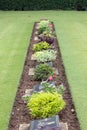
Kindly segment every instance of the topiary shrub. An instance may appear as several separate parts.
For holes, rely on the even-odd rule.
[[[38,93],[34,94],[30,97],[28,101],[27,106],[30,111],[30,112],[33,117],[37,117],[44,118],[52,116],[58,114],[65,106],[65,102],[60,94],[56,93],[57,92],[51,93],[47,92],[49,93],[43,92],[42,93]]]
[[[36,68],[34,72],[34,79],[37,80],[46,80],[50,75],[54,75],[52,74],[54,73],[52,68],[47,64],[38,64],[40,65],[36,66]]]

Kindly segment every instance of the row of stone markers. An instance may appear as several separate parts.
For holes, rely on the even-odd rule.
[[[31,68],[31,67],[29,67],[29,72],[28,72],[28,76],[32,76],[35,81],[38,81],[38,84],[35,85],[32,89],[27,89],[25,90],[25,94],[22,96],[22,98],[27,103],[27,108],[29,109],[31,116],[34,117],[32,118],[33,120],[29,124],[26,124],[24,123],[24,124],[20,124],[20,126],[19,126],[19,130],[68,130],[68,126],[67,123],[64,123],[59,121],[59,116],[58,116],[58,112],[60,112],[65,107],[65,101],[63,100],[63,94],[65,89],[62,83],[61,83],[57,85],[57,80],[59,80],[59,75],[61,74],[59,73],[58,68],[56,67],[55,62],[56,60],[57,51],[55,46],[55,39],[56,39],[56,35],[55,34],[53,26],[54,27],[53,23],[48,20],[42,20],[39,22],[36,23],[36,26],[34,26],[34,32],[33,32],[34,34],[33,40],[34,42],[31,48],[32,49],[32,51],[33,52],[31,56],[31,62],[36,63],[34,64],[34,67]],[[46,100],[48,100],[47,97],[44,97],[44,100],[42,100],[42,102],[40,101],[41,103],[39,104],[40,106],[37,110],[37,111],[35,111],[36,108],[38,104],[35,103],[39,102],[40,97],[42,93],[42,96],[44,95],[44,92],[45,94],[48,93],[55,97],[55,95],[57,95],[57,97],[56,98],[54,98],[54,100],[57,100],[56,103],[57,103],[57,106],[55,106],[55,103],[54,106],[52,107],[51,106],[49,106],[51,104],[52,101],[51,98],[49,99],[50,101],[48,101],[48,104],[47,104],[47,101],[46,104],[45,103],[46,106],[45,109],[43,109],[44,106],[41,106],[41,104],[43,104],[45,102],[45,98],[46,98]],[[49,110],[51,109],[51,111],[49,115],[49,111],[48,112],[47,111],[45,111],[48,106],[52,108],[49,108]],[[42,113],[41,113],[42,115],[38,116],[39,114],[36,113],[39,113],[41,111],[41,108],[43,110]],[[58,109],[58,112],[57,111],[56,112],[54,111],[53,107],[55,108],[56,107],[56,109]],[[37,99],[38,96],[39,95],[39,98],[38,101],[34,99]],[[43,114],[43,111],[45,111],[45,113]],[[57,100],[57,97],[60,98]],[[45,64],[47,68],[45,68]],[[34,103],[36,106],[34,106]],[[57,106],[59,107],[59,108],[57,108]],[[53,111],[54,111],[54,114],[53,114]],[[40,98],[43,99],[42,97]],[[51,116],[48,116],[51,115]],[[47,116],[46,115],[47,114]]]

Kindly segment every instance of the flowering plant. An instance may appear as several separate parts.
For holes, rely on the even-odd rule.
[[[49,27],[50,21],[48,20],[43,20],[39,22],[38,25],[38,34],[42,34],[44,32],[51,32],[51,28]]]
[[[52,50],[45,50],[37,52],[34,54],[34,55],[37,61],[40,62],[44,62],[51,61],[56,59],[56,51]]]
[[[40,41],[45,41],[50,44],[50,45],[54,43],[54,38],[55,38],[53,34],[49,33],[45,33],[44,31],[44,33],[39,35],[38,37]]]
[[[54,74],[48,77],[48,81],[53,81],[57,76],[55,73]]]

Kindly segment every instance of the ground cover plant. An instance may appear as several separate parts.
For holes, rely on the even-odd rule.
[[[5,130],[7,127],[8,121],[10,114],[13,101],[15,96],[16,90],[15,90],[17,86],[22,69],[22,67],[24,62],[24,58],[23,57],[26,52],[26,50],[28,46],[29,37],[30,37],[33,25],[33,22],[38,21],[41,17],[51,19],[49,20],[54,20],[55,25],[56,27],[56,31],[59,41],[62,54],[63,60],[71,90],[77,113],[77,115],[79,119],[81,127],[81,130],[87,130],[87,124],[86,126],[87,118],[86,116],[87,114],[86,108],[87,104],[87,95],[86,97],[87,92],[86,85],[87,87],[86,77],[87,73],[86,70],[87,64],[86,59],[87,51],[87,36],[86,38],[87,30],[87,12],[73,12],[65,11],[67,12],[59,11],[48,11],[42,12],[44,11],[38,12],[31,12],[33,11],[27,12],[2,12],[1,10],[0,15],[0,66],[0,96],[0,101],[1,105],[0,110],[0,128],[2,128],[2,130]],[[9,56],[8,54],[4,52],[8,52],[9,50]],[[8,101],[8,105],[4,103]],[[19,43],[21,47],[19,50]],[[14,47],[11,46],[14,45]],[[16,45],[16,50],[15,48]],[[22,60],[20,59],[23,58]]]
[[[52,31],[50,27],[50,21],[49,20],[43,21],[43,20],[39,22],[38,25],[38,33],[39,35],[45,33],[43,32],[47,33],[50,33]]]
[[[52,61],[56,59],[56,51],[54,50],[45,50],[37,52],[34,54],[34,55],[37,61],[40,62],[47,62]]]

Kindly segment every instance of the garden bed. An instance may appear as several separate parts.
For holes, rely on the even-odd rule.
[[[36,29],[37,23],[35,23],[34,26],[32,34],[30,41],[30,44],[27,53],[25,61],[23,70],[20,81],[16,95],[12,111],[11,116],[9,123],[8,130],[17,130],[19,129],[19,125],[23,123],[29,123],[31,119],[31,116],[29,116],[29,113],[26,107],[26,102],[25,104],[22,98],[22,97],[25,93],[26,88],[27,89],[31,89],[36,85],[38,84],[38,81],[34,81],[33,78],[33,76],[28,75],[29,71],[29,68],[33,68],[39,63],[36,61],[31,59],[33,53],[32,48],[34,43],[36,42],[34,38],[38,35],[35,32],[38,30]],[[60,51],[59,46],[57,39],[55,39],[54,45],[54,49],[55,47],[57,51],[57,56],[55,61],[53,61],[53,67],[57,68],[59,73],[59,77],[56,81],[57,86],[58,85],[62,84],[64,85],[66,89],[63,98],[64,96],[65,103],[66,101],[66,106],[64,110],[63,111],[59,113],[60,121],[65,122],[67,122],[69,130],[80,130],[79,124],[78,121],[75,110],[74,105],[72,101],[72,98],[70,92],[69,86],[65,72],[62,60]],[[53,24],[53,29],[55,30],[54,26]]]

